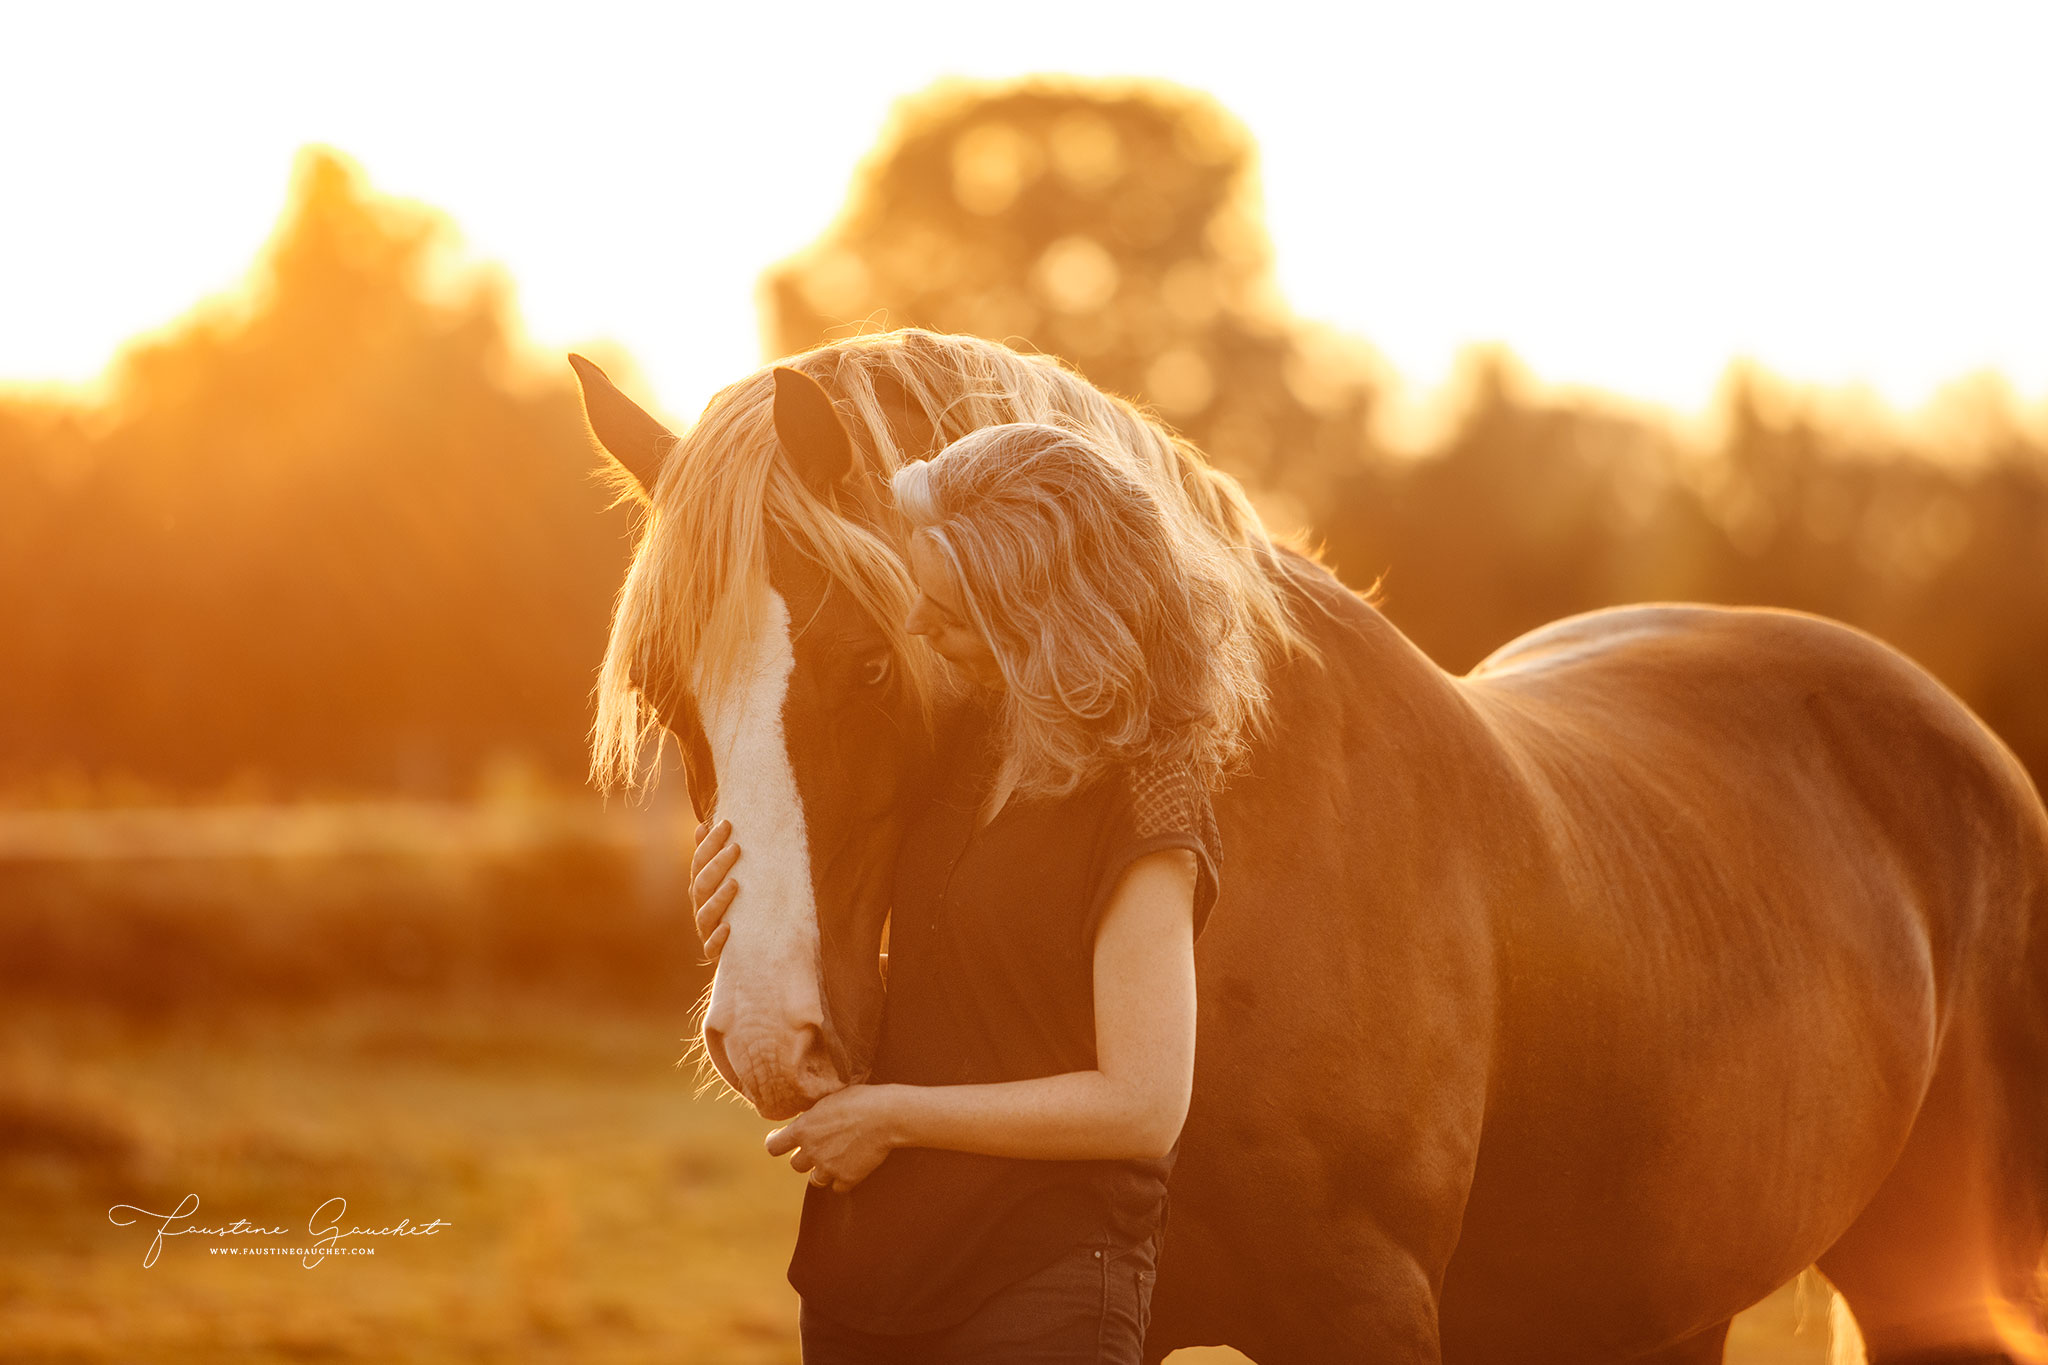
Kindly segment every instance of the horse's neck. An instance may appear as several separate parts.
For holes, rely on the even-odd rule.
[[[1456,679],[1442,670],[1368,602],[1340,582],[1330,571],[1300,553],[1281,547],[1281,574],[1299,625],[1320,652],[1320,661],[1297,658],[1276,664],[1269,680],[1272,696],[1269,724],[1253,744],[1254,766],[1277,759],[1285,766],[1313,767],[1358,752],[1361,745],[1398,739],[1388,731],[1404,725],[1462,725],[1470,716]]]

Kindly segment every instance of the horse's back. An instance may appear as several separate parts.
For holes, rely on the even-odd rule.
[[[2037,909],[2048,894],[2048,816],[2024,769],[1990,731],[1932,676],[1890,646],[1842,624],[1798,612],[1659,604],[1592,613],[1551,624],[1500,649],[1460,684],[1510,756],[1547,826],[1563,889],[1596,924],[1604,912],[1632,942],[1670,949],[1669,935],[1718,936],[1743,968],[1739,952],[1823,955],[1856,948],[1890,957],[1862,980],[1921,981],[1936,1032],[1981,978],[2005,974],[2048,936]],[[1884,1006],[1894,1016],[1917,1008],[1894,998]]]
[[[1733,788],[1738,804],[1759,810],[1804,801],[1822,815],[1876,826],[1896,844],[1951,847],[1981,870],[1994,840],[2027,865],[2041,849],[2040,801],[2019,762],[1973,714],[1926,671],[1885,643],[1836,621],[1785,610],[1658,604],[1588,613],[1549,624],[1498,649],[1461,681],[1467,697],[1530,771],[1545,770],[1569,785],[1572,770],[1622,784],[1630,797],[1655,802],[1660,794],[1697,805],[1705,789]]]

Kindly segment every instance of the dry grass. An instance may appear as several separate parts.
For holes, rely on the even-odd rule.
[[[674,1069],[686,1007],[667,1020],[481,998],[423,1013],[413,1001],[362,1001],[310,1011],[250,1013],[238,1028],[138,1026],[101,1010],[42,1005],[9,1011],[10,1053],[1,1069],[0,1200],[8,1210],[7,1251],[0,1258],[0,1355],[12,1360],[284,1361],[314,1358],[383,1360],[794,1361],[795,1296],[781,1278],[801,1196],[801,1179],[757,1149],[767,1125],[733,1103],[691,1099],[690,1077]],[[216,1257],[208,1245],[302,1245],[315,1207],[338,1194],[361,1225],[448,1219],[451,1229],[307,1269],[297,1258]],[[187,1192],[201,1196],[198,1220],[242,1218],[295,1230],[292,1238],[174,1238],[145,1270],[149,1231],[108,1222],[114,1203],[169,1212]]]
[[[801,1178],[758,1148],[769,1125],[730,1100],[701,1096],[685,1040],[703,977],[662,851],[605,836],[431,848],[219,848],[207,857],[0,858],[0,1357],[10,1361],[291,1362],[796,1362],[796,1297],[783,1278],[801,1201]],[[213,1256],[210,1245],[304,1245],[308,1238],[172,1238],[147,1269],[148,1228],[109,1223],[116,1203],[167,1212],[196,1193],[202,1225],[240,1218],[303,1231],[323,1200],[344,1196],[351,1223],[449,1220],[448,1230],[307,1268],[297,1258]],[[1727,1358],[1745,1365],[1825,1365],[1827,1293],[1787,1290],[1739,1319]],[[1242,1359],[1219,1350],[1176,1354],[1176,1365]]]

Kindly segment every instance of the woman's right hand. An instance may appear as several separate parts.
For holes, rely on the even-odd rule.
[[[697,842],[692,862],[691,896],[694,921],[704,947],[706,965],[716,964],[730,930],[724,919],[740,887],[729,875],[740,854],[740,846],[731,839],[732,828],[730,820],[722,820],[701,823],[697,830]]]

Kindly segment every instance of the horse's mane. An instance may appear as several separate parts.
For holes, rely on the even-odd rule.
[[[679,671],[699,690],[726,686],[739,666],[768,574],[768,535],[776,530],[826,571],[888,633],[904,676],[928,718],[942,675],[931,650],[901,630],[914,594],[887,482],[893,471],[984,425],[1021,421],[1050,422],[1078,429],[1131,464],[1184,532],[1231,548],[1240,628],[1253,634],[1263,666],[1314,649],[1290,605],[1280,553],[1234,479],[1211,466],[1197,449],[1125,400],[1102,392],[1052,357],[1024,354],[976,337],[905,330],[833,342],[782,363],[815,377],[838,402],[855,442],[856,474],[825,500],[808,490],[780,454],[773,427],[772,365],[720,391],[664,463],[618,603],[599,683],[592,772],[603,785],[638,783],[652,716],[633,681],[634,664],[650,658]],[[931,427],[930,448],[903,449],[899,424]]]

